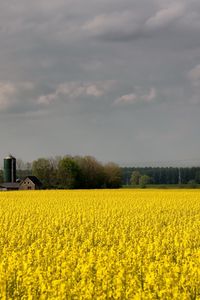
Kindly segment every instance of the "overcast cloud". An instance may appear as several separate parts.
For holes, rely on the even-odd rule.
[[[178,164],[183,161],[200,164],[199,116],[200,112],[200,2],[196,0],[164,0],[34,0],[12,0],[4,1],[0,0],[0,39],[1,43],[0,60],[0,109],[1,157],[10,152],[16,156],[29,161],[39,157],[68,154],[91,155],[102,161],[114,161],[120,163],[134,164],[158,162],[174,162]]]

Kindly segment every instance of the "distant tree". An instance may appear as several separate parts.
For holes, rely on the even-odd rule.
[[[188,183],[187,183],[190,188],[196,188],[197,186],[197,182],[194,180],[189,180]]]
[[[51,187],[52,187],[56,188],[59,184],[59,178],[58,169],[59,163],[62,159],[62,157],[60,156],[55,156],[57,157],[53,157],[49,158],[49,160],[51,167],[51,177],[50,179],[51,183]]]
[[[44,158],[40,158],[37,160],[33,161],[32,166],[32,174],[40,179],[43,184],[43,186],[47,188],[50,187],[51,187],[51,181],[52,171],[52,167],[49,160]]]
[[[27,164],[29,164],[25,162],[21,159],[16,159],[16,173],[18,180],[19,178],[21,179],[27,176],[32,174],[31,169],[30,167],[29,169]]]
[[[135,170],[136,171],[133,171],[131,176],[130,183],[133,185],[138,185],[141,177],[141,175],[139,171]]]
[[[149,184],[151,182],[151,178],[147,175],[142,175],[139,180],[139,184],[141,188],[145,188],[147,184]]]
[[[17,158],[16,161],[16,169],[19,170],[25,170],[26,168],[26,163],[21,159]]]
[[[26,170],[31,171],[32,171],[32,162],[27,162],[25,168]]]
[[[59,162],[63,159],[62,158],[61,156],[56,156],[54,157],[50,157],[49,160],[50,163],[53,168],[54,169],[58,169]]]
[[[117,188],[121,187],[122,183],[122,173],[120,168],[117,164],[110,162],[111,163],[107,163],[104,167],[105,179],[105,184],[107,188]]]
[[[90,189],[95,188],[100,188],[104,185],[105,181],[105,178],[104,169],[101,163],[97,161],[94,157],[90,156],[87,156],[83,157],[76,157],[75,159],[80,169],[80,177],[81,187],[84,188]]]
[[[58,164],[58,177],[60,185],[63,187],[71,189],[78,188],[80,187],[80,172],[81,172],[80,168],[78,164],[73,158],[69,156],[66,156],[60,160]]]
[[[3,183],[4,180],[3,175],[3,170],[0,170],[0,183]]]

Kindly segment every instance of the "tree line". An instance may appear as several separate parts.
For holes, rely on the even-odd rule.
[[[200,184],[200,167],[183,168],[171,167],[125,167],[121,168],[116,164],[111,162],[106,164],[103,164],[91,156],[73,156],[67,155],[62,157],[58,156],[51,158],[40,158],[30,163],[24,163],[21,159],[17,159],[17,177],[21,179],[29,175],[34,175],[42,181],[44,188],[68,188],[73,189],[78,188],[82,189],[105,188],[118,188],[124,185],[137,185],[141,187],[144,187],[149,184],[161,185],[164,184]],[[0,182],[3,182],[3,171],[0,169]]]
[[[122,184],[125,185],[136,184],[140,183],[138,177],[142,178],[142,176],[147,176],[145,180],[149,183],[156,184],[182,184],[195,183],[200,184],[200,167],[183,168],[171,167],[146,167],[142,168],[130,167],[124,167],[126,168],[122,168]],[[136,178],[137,177],[136,181],[134,181],[134,173]]]
[[[29,175],[33,175],[40,179],[43,184],[44,188],[55,188],[80,189],[110,188],[117,188],[121,187],[122,181],[122,175],[121,168],[116,164],[112,162],[105,164],[101,163],[91,156],[83,156],[85,157],[77,156],[75,157],[68,155],[62,157],[46,158],[40,158],[34,161],[30,164],[28,169],[21,160],[17,160],[17,177],[22,178]]]

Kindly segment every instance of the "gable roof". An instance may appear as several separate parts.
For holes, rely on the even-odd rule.
[[[28,178],[30,180],[36,185],[41,187],[42,185],[41,181],[35,176],[27,176],[24,178],[23,179],[20,184],[23,182],[25,181],[23,180],[26,180]]]

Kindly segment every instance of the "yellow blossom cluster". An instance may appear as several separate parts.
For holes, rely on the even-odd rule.
[[[79,300],[138,299],[136,300],[165,299],[185,300],[200,299],[200,192],[196,190],[122,190],[34,191],[4,192],[0,193],[0,299],[4,300],[11,299],[23,300],[50,299],[64,300],[68,299]]]

